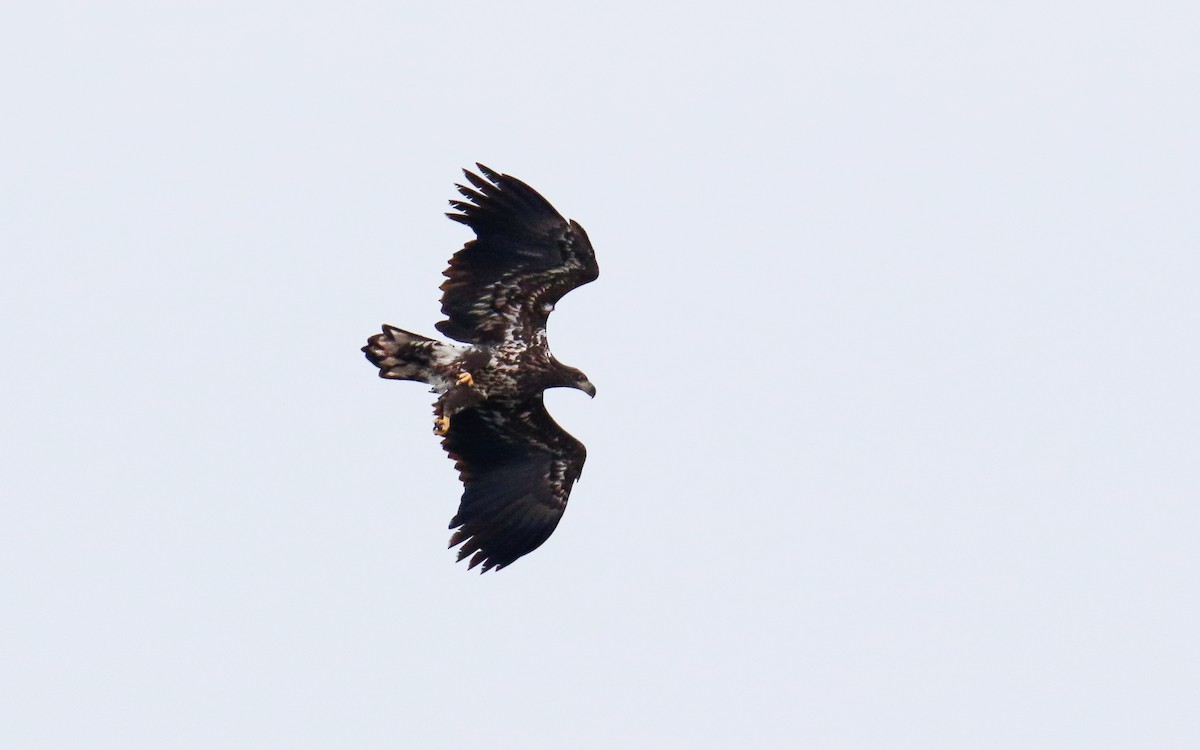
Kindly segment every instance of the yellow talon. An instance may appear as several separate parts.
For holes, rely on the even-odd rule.
[[[447,416],[440,416],[435,418],[434,423],[434,433],[440,435],[444,435],[448,432],[450,425],[450,418]]]
[[[463,372],[456,378],[456,384],[459,385],[474,386],[474,380],[470,372]]]

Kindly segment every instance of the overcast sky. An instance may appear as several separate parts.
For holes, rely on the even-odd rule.
[[[6,749],[445,748],[1188,748],[1200,747],[1200,394],[1200,12],[1194,2],[600,4],[350,2],[12,3],[0,17],[0,205],[3,464],[0,491],[0,745]],[[442,216],[462,168],[478,161],[527,181],[591,234],[601,279],[565,298],[550,322],[554,353],[588,373],[600,393],[552,392],[550,410],[590,451],[563,522],[545,546],[505,570],[479,577],[445,549],[461,486],[430,430],[431,396],[417,384],[380,380],[358,350],[382,322],[433,334],[443,264],[471,233]]]

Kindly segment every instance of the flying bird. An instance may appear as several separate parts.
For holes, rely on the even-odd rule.
[[[458,511],[450,522],[450,548],[460,545],[457,560],[471,557],[467,568],[501,569],[542,545],[557,527],[585,461],[586,447],[555,423],[543,404],[543,391],[557,387],[577,388],[595,397],[596,389],[581,370],[560,363],[548,349],[546,329],[549,313],[566,293],[598,278],[598,266],[585,229],[560,215],[546,199],[520,180],[476,164],[482,176],[463,170],[468,185],[455,185],[464,199],[449,201],[455,211],[446,216],[471,228],[477,236],[451,257],[441,289],[443,320],[435,325],[440,332],[462,344],[446,343],[386,325],[361,349],[383,378],[427,382],[438,396],[434,406],[434,430],[458,470],[464,489]]]

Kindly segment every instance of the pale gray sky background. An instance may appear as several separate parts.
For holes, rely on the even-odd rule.
[[[1200,12],[1195,2],[1035,2],[1009,3],[422,3],[10,3],[0,18],[3,386],[4,460],[0,509],[0,747],[8,749],[421,748],[1200,748],[1200,475],[1200,222]],[[527,181],[590,231],[602,269],[600,281],[566,297],[551,322],[555,353],[590,374],[600,393],[554,392],[550,409],[591,453],[562,525],[545,547],[499,574],[471,574],[444,548],[460,488],[429,427],[430,396],[417,385],[381,381],[357,349],[384,322],[432,333],[443,264],[470,232],[442,217],[460,168],[477,160]]]

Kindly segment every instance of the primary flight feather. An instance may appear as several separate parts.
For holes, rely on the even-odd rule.
[[[443,320],[435,328],[463,344],[448,344],[384,324],[382,333],[372,336],[363,350],[383,378],[428,382],[439,395],[434,407],[434,429],[459,472],[464,488],[457,514],[452,518],[450,546],[460,545],[458,561],[470,556],[469,568],[500,569],[540,546],[556,528],[586,458],[585,446],[555,423],[543,405],[543,391],[555,387],[577,388],[594,397],[596,389],[580,370],[560,363],[549,350],[546,338],[547,317],[563,294],[598,278],[598,268],[589,239],[580,224],[565,219],[541,195],[519,180],[477,164],[482,176],[463,170],[468,185],[456,185],[463,199],[449,201],[456,211],[446,215],[470,227],[477,235],[451,258],[441,287]]]

